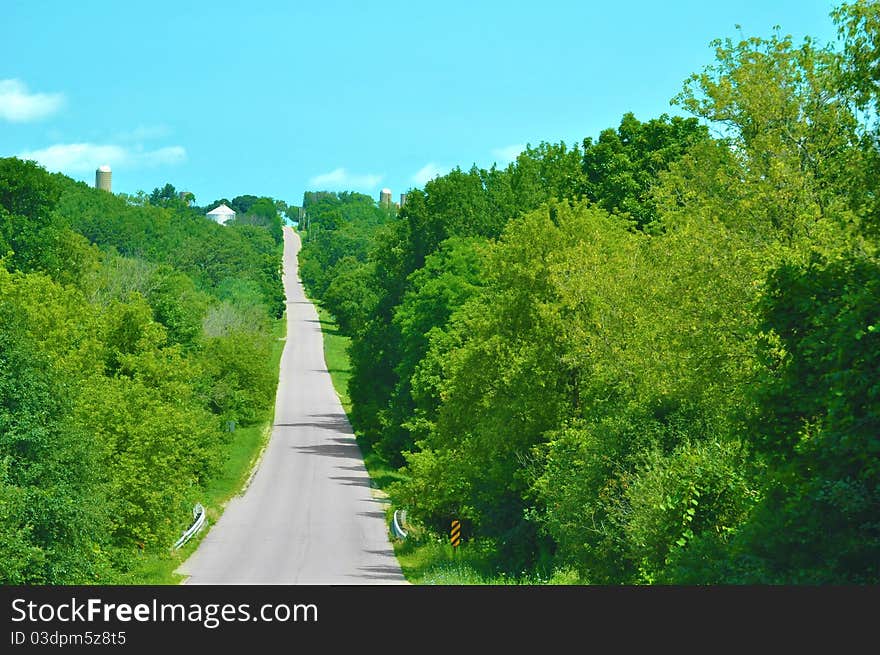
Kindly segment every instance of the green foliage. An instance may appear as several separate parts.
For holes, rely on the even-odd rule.
[[[694,118],[669,117],[665,115],[642,123],[631,113],[626,113],[617,130],[607,129],[602,131],[597,141],[587,138],[583,144],[583,181],[579,191],[587,198],[610,212],[618,212],[629,216],[638,228],[645,228],[657,220],[656,209],[651,193],[660,173],[684,155],[695,142],[708,139],[708,130]]]
[[[170,204],[179,200],[179,196],[177,191],[171,183],[166,183],[161,189],[157,187],[153,190],[149,197],[149,202],[154,205],[161,206],[167,206]]]
[[[169,342],[190,346],[197,343],[202,331],[202,319],[206,312],[209,301],[207,294],[199,291],[189,276],[166,265],[156,268],[151,277],[149,290],[146,298],[153,312],[153,319],[166,328]]]
[[[78,414],[80,421],[107,454],[103,466],[110,474],[110,495],[108,500],[114,544],[121,547],[137,546],[157,550],[168,547],[186,526],[187,514],[195,499],[196,486],[216,471],[217,463],[213,456],[221,434],[207,412],[185,397],[175,401],[174,391],[188,391],[186,380],[167,380],[164,376],[172,373],[180,361],[171,356],[164,361],[128,364],[133,369],[137,364],[153,366],[151,370],[131,370],[131,376],[97,380],[85,388],[89,397],[84,398]],[[167,385],[165,389],[156,388],[157,383]]]
[[[236,418],[245,424],[254,422],[262,409],[272,403],[275,389],[275,372],[271,365],[271,345],[268,339],[257,333],[242,331],[232,331],[222,336],[208,338],[204,344],[205,368],[209,386],[208,393],[211,410],[225,418]]]
[[[65,584],[136,582],[142,559],[168,559],[169,547],[190,521],[190,509],[224,468],[222,458],[235,434],[225,431],[225,421],[253,422],[262,418],[274,399],[275,379],[271,341],[272,316],[284,310],[278,245],[267,227],[255,225],[219,226],[177,200],[159,189],[158,207],[139,197],[113,196],[15,159],[0,159],[0,237],[5,253],[0,262],[0,583]]]
[[[378,298],[372,317],[362,327],[351,347],[353,373],[350,382],[350,392],[354,405],[351,419],[356,429],[395,463],[402,463],[402,451],[413,443],[412,433],[420,419],[409,419],[414,404],[410,397],[411,375],[415,373],[415,359],[424,349],[424,336],[401,336],[402,323],[395,323],[395,315],[407,292],[420,278],[411,278],[448,239],[458,237],[479,240],[497,237],[510,218],[574,187],[580,174],[581,156],[577,149],[543,143],[520,154],[516,164],[505,170],[472,168],[467,172],[457,169],[426,184],[425,189],[411,191],[397,220],[380,232],[369,258],[374,263],[372,286]],[[454,308],[452,304],[464,301],[466,294],[450,289],[445,308],[432,312],[436,319],[445,322]],[[433,326],[442,331],[443,322]],[[422,330],[430,327],[422,320]]]
[[[785,245],[796,246],[845,235],[848,225],[858,220],[846,210],[865,193],[852,187],[866,163],[866,154],[859,146],[859,125],[851,103],[837,92],[840,56],[828,48],[819,49],[809,38],[798,48],[789,37],[774,36],[769,39],[752,38],[736,43],[730,40],[715,42],[717,64],[691,77],[674,101],[717,126],[730,153],[721,171],[713,158],[698,176],[709,183],[704,187],[694,179],[690,191],[699,195],[701,188],[721,190],[726,196],[725,221],[737,221],[739,229],[753,231],[758,239],[783,237]],[[830,234],[828,218],[837,222]],[[722,180],[709,178],[723,174]]]
[[[375,308],[376,299],[370,287],[372,276],[372,267],[351,256],[343,256],[335,265],[328,276],[332,280],[323,294],[323,299],[326,306],[336,319],[339,329],[346,334],[354,334],[363,328]]]
[[[352,193],[305,192],[303,202],[307,215],[307,233],[304,245],[300,253],[300,274],[309,292],[322,299],[336,275],[352,272],[356,263],[365,263],[378,228],[390,219],[385,209],[381,208],[368,196]],[[340,262],[342,267],[335,271]]]
[[[71,417],[76,400],[72,393],[71,378],[29,334],[33,328],[26,311],[14,301],[23,277],[12,276],[0,267],[0,492],[4,539],[0,543],[0,582],[7,584],[91,583],[103,568],[102,547],[107,536],[101,504],[104,492],[97,463],[98,451],[89,444],[86,433],[78,429]]]
[[[14,158],[0,158],[0,259],[5,258],[7,268],[26,272],[35,271],[58,272],[58,259],[65,256],[64,247],[69,243],[75,247],[69,256],[76,260],[76,249],[81,247],[64,228],[64,222],[52,214],[60,192],[58,181],[32,161],[25,162]]]
[[[695,549],[695,542],[728,542],[736,527],[742,524],[760,496],[759,491],[754,488],[745,450],[735,442],[725,443],[710,439],[706,442],[684,442],[668,455],[656,450],[647,452],[641,465],[621,482],[624,489],[623,501],[611,511],[611,519],[620,524],[627,541],[627,557],[637,566],[640,582],[680,582],[684,580],[706,583],[719,583],[724,579],[706,578],[705,563],[699,560],[706,546]]]
[[[872,108],[875,112],[880,106],[875,82],[877,77],[877,66],[880,55],[877,36],[880,31],[880,7],[876,2],[857,0],[856,2],[844,3],[832,11],[832,15],[838,27],[839,34],[844,40],[844,55],[840,79],[842,86],[852,93],[855,104],[861,108]]]
[[[394,372],[398,381],[390,400],[390,407],[382,418],[388,426],[376,448],[390,462],[398,466],[403,464],[402,453],[412,449],[416,441],[427,435],[426,430],[436,419],[439,398],[424,386],[412,389],[421,382],[414,378],[427,354],[430,340],[436,340],[454,312],[479,289],[483,272],[483,239],[452,237],[443,243],[438,251],[428,256],[424,267],[411,274],[408,280],[410,287],[395,312],[393,322],[400,334],[400,360]]]
[[[389,494],[432,542],[457,517],[496,569],[508,572],[563,570],[581,580],[607,584],[876,583],[880,578],[878,350],[880,280],[878,215],[878,3],[860,0],[832,12],[843,39],[840,49],[782,35],[713,41],[715,62],[690,78],[673,101],[695,116],[640,120],[626,113],[618,126],[573,147],[545,143],[527,149],[506,169],[457,168],[408,193],[407,203],[391,221],[367,220],[372,201],[353,194],[306,194],[307,240],[301,258],[303,279],[350,336],[352,421],[362,443],[401,471]],[[487,579],[467,567],[453,576]]]
[[[242,205],[237,205],[239,208],[233,224],[239,224],[258,225],[267,229],[276,243],[280,245],[283,239],[282,222],[274,200],[267,197],[263,197],[251,202],[246,203],[247,209],[241,209]]]
[[[261,200],[257,196],[246,194],[234,198],[230,201],[225,203],[239,214],[245,214],[249,212],[254,204]]]
[[[880,388],[876,372],[880,369],[880,261],[856,255],[830,261],[818,256],[806,266],[785,264],[772,271],[762,312],[767,327],[779,340],[766,346],[765,355],[774,374],[760,391],[762,421],[754,427],[753,441],[758,452],[774,465],[760,522],[751,528],[750,542],[768,578],[815,583],[864,583],[878,580],[880,554]]]
[[[283,290],[281,286],[280,244],[271,230],[280,230],[280,219],[276,216],[273,225],[244,223],[222,226],[208,219],[196,209],[179,202],[160,206],[132,204],[124,198],[105,193],[97,194],[94,190],[61,177],[58,182],[62,190],[55,214],[90,241],[105,250],[113,249],[122,256],[142,260],[152,264],[166,264],[191,277],[197,290],[215,296],[221,283],[228,278],[250,279],[260,286],[264,303],[273,317],[280,317],[284,312]]]

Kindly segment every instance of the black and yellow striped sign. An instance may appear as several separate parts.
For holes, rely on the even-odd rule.
[[[459,520],[453,520],[451,523],[450,540],[453,547],[457,547],[460,545],[461,535],[461,525]]]

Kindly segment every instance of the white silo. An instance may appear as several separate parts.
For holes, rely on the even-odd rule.
[[[111,192],[111,168],[106,165],[101,165],[96,171],[96,177],[95,188],[110,192]]]

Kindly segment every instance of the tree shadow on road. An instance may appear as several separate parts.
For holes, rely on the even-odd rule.
[[[343,476],[331,476],[330,479],[340,481],[347,485],[352,486],[362,486],[369,487],[370,483],[369,478],[365,477]]]
[[[290,447],[305,454],[350,459],[361,459],[361,454],[358,445],[354,442],[348,439],[342,438],[335,438],[328,443],[309,445],[293,445]]]
[[[396,565],[374,565],[372,566],[364,566],[357,568],[361,573],[356,577],[363,578],[386,580],[403,581],[403,576],[400,567]]]
[[[275,423],[273,427],[312,427],[339,432],[353,436],[353,431],[349,422],[345,414],[326,414],[312,415],[309,417],[317,420],[292,423]]]

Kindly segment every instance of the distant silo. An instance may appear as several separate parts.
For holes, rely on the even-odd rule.
[[[402,207],[405,205],[407,197],[407,193],[401,193],[400,196],[400,201],[399,206]]]
[[[391,190],[387,188],[383,188],[380,193],[380,205],[385,206],[390,206],[392,201],[392,194]]]
[[[102,165],[96,171],[96,178],[95,187],[104,191],[111,192],[111,168],[106,165]]]

